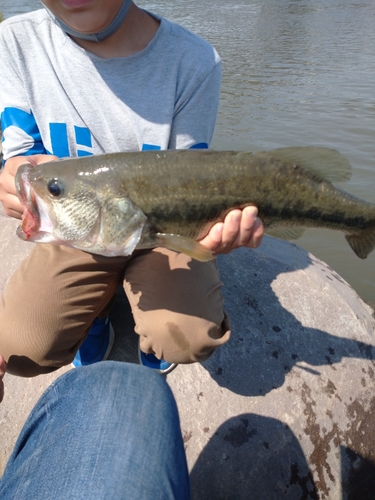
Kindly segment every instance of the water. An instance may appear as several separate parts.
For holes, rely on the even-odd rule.
[[[375,95],[373,87],[375,52],[375,2],[371,0],[256,0],[162,0],[153,1],[140,0],[138,5],[169,18],[205,38],[215,46],[223,60],[223,81],[220,109],[212,147],[216,149],[259,150],[290,146],[318,145],[335,148],[347,157],[353,168],[352,179],[342,187],[353,194],[375,203]],[[353,286],[360,296],[375,304],[375,251],[364,262],[356,257],[341,234],[322,230],[308,230],[297,243],[329,264]],[[38,8],[41,3],[37,0],[1,1],[1,10],[6,18],[13,14]]]
[[[14,15],[31,11],[37,9],[41,7],[41,2],[38,0],[16,0],[18,1],[10,0],[1,0],[0,5],[0,11],[3,15],[5,19]]]

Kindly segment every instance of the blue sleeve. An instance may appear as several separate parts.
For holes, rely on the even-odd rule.
[[[21,64],[17,59],[17,54],[15,50],[16,41],[13,40],[5,23],[1,28],[0,33],[0,110],[2,134],[2,148],[4,160],[14,156],[45,153],[45,149],[42,142],[40,133],[34,116],[30,109],[29,100],[23,84]]]
[[[6,107],[1,114],[2,141],[6,159],[11,156],[18,155],[46,154],[46,153],[36,121],[31,111],[29,113],[15,107]],[[11,149],[18,151],[14,155],[10,154]]]

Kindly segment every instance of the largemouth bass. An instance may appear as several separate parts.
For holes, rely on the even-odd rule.
[[[163,246],[189,255],[199,260],[210,260],[212,253],[197,241],[205,236],[214,223],[221,221],[232,208],[256,205],[266,230],[294,230],[301,227],[321,227],[342,231],[353,250],[361,258],[365,258],[375,248],[375,205],[359,199],[333,186],[331,182],[346,180],[350,177],[350,166],[346,159],[336,151],[324,148],[288,148],[258,153],[199,150],[128,152],[59,160],[35,166],[25,165],[19,168],[16,178],[16,185],[19,197],[25,208],[22,223],[17,232],[22,239],[37,242],[53,242],[70,246],[92,253],[108,256],[129,255],[136,249]]]

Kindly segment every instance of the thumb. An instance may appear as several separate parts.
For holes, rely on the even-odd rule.
[[[37,155],[32,155],[28,157],[24,157],[27,158],[26,162],[34,166],[47,162],[49,162],[60,159],[58,157],[54,155],[40,154],[35,154]]]

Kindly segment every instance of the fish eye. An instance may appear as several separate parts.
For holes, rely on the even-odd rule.
[[[48,182],[47,187],[49,192],[52,196],[57,197],[61,196],[64,192],[64,187],[60,180],[55,178]]]

